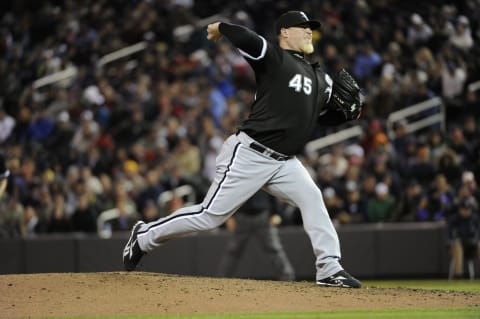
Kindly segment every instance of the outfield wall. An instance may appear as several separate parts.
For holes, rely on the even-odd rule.
[[[446,230],[445,225],[438,223],[398,223],[396,224],[368,224],[345,226],[338,229],[342,250],[342,265],[353,274],[361,278],[411,277],[447,277],[449,257],[448,256]],[[84,272],[117,271],[122,270],[121,254],[129,233],[121,233],[109,239],[87,236],[83,234],[44,236],[36,238],[0,240],[0,274],[55,272]],[[197,234],[172,240],[162,247],[147,255],[140,270],[185,275],[214,276],[222,253],[228,243],[229,233],[221,229],[213,232]],[[311,245],[302,227],[288,226],[279,229],[282,242],[300,280],[314,278],[314,260]],[[258,243],[252,239],[249,243],[235,275],[242,278],[257,278],[266,279],[272,277],[272,267]]]

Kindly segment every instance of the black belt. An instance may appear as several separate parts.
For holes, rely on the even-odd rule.
[[[265,147],[257,143],[254,142],[249,145],[249,147],[253,149],[274,159],[278,161],[285,161],[292,158],[294,156],[289,156],[281,154]]]

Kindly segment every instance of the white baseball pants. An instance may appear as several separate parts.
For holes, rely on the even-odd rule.
[[[306,169],[296,157],[283,161],[276,160],[249,147],[254,140],[241,131],[238,135],[232,135],[225,141],[217,158],[216,176],[203,202],[200,204],[180,209],[168,216],[142,226],[138,234],[138,242],[143,252],[149,252],[160,246],[165,241],[188,233],[211,230],[223,224],[242,204],[262,187],[271,194],[286,201],[300,209],[303,221],[304,228],[311,241],[316,260],[316,274],[317,280],[333,275],[342,269],[339,261],[341,256],[338,236],[326,209],[321,192],[314,182]]]

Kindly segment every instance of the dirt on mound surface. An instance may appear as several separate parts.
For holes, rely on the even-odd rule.
[[[311,282],[284,282],[180,276],[154,273],[137,272],[131,273],[116,272],[112,273],[88,273],[5,275],[0,276],[0,318],[52,318],[57,317],[173,314],[273,312],[370,309],[480,306],[480,294],[459,292],[433,291],[415,289],[367,287],[360,289],[322,288]]]

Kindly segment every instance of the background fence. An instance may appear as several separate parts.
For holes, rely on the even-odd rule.
[[[341,227],[338,231],[342,246],[342,264],[353,274],[361,278],[391,278],[436,277],[447,278],[449,261],[446,230],[442,223],[394,223],[390,224],[363,224]],[[0,273],[85,272],[118,271],[124,270],[121,256],[128,234],[123,232],[105,240],[96,236],[88,237],[83,234],[59,236],[50,236],[27,239],[0,240],[0,249],[2,253],[0,264]],[[215,276],[218,263],[227,244],[229,235],[225,230],[218,230],[214,232],[198,234],[176,239],[146,256],[140,270],[175,274],[205,276]],[[293,226],[279,228],[280,235],[286,251],[296,271],[298,279],[313,279],[315,275],[314,258],[310,242],[302,227]],[[251,240],[235,274],[236,277],[267,279],[272,278],[272,266],[258,243]]]

